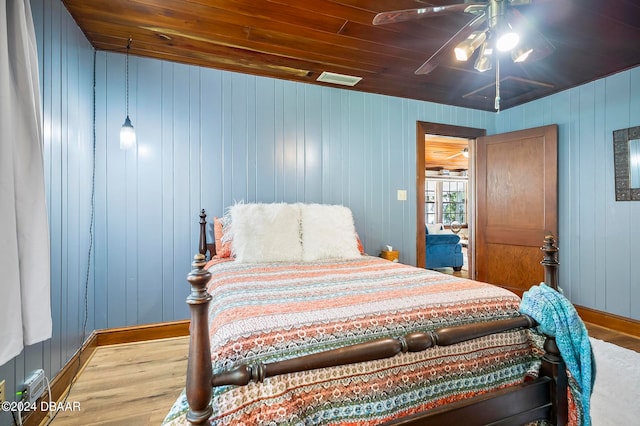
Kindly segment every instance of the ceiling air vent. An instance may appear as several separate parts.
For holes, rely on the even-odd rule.
[[[317,79],[317,81],[328,83],[350,86],[353,86],[359,82],[362,78],[358,77],[340,74],[329,72],[322,72],[320,76]]]

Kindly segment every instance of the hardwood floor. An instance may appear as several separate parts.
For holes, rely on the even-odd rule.
[[[80,406],[80,411],[59,411],[52,423],[48,417],[41,425],[51,424],[56,426],[71,425],[159,425],[166,415],[185,385],[185,379],[189,338],[187,336],[142,342],[105,346],[98,347],[72,388],[66,402],[77,402]]]
[[[60,411],[52,422],[47,418],[41,425],[51,424],[55,426],[72,425],[159,425],[162,421],[185,385],[186,360],[188,348],[188,336],[142,342],[98,347],[95,353],[72,388],[67,401],[80,403],[81,411]],[[640,352],[640,338],[618,333],[603,327],[587,324],[590,336]]]
[[[640,338],[633,336],[621,333],[596,325],[588,323],[585,323],[590,336],[597,339],[612,343],[617,345],[634,351],[640,353]]]

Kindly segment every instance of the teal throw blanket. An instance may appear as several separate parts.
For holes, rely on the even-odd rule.
[[[591,425],[590,410],[590,399],[595,379],[595,364],[587,331],[585,326],[571,302],[559,292],[542,283],[525,292],[520,307],[520,312],[530,316],[538,322],[538,330],[545,335],[554,336],[569,373],[569,386],[582,414],[582,425],[587,426]]]

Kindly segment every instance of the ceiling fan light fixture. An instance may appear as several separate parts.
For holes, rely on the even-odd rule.
[[[529,47],[516,47],[511,51],[511,55],[513,62],[518,63],[526,61],[529,56],[533,51],[533,48]]]
[[[479,54],[474,66],[475,69],[480,72],[484,72],[492,69],[493,57],[493,48],[490,46],[488,41],[485,41],[482,46]]]
[[[517,46],[520,40],[519,34],[513,30],[511,25],[507,24],[498,25],[497,32],[496,47],[499,51],[506,52],[511,50]]]
[[[474,31],[465,40],[460,43],[455,47],[454,52],[457,60],[462,61],[467,61],[473,54],[477,48],[481,46],[486,39],[486,31]]]

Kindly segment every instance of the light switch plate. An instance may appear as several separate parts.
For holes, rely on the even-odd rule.
[[[405,190],[398,190],[397,193],[397,200],[402,201],[406,201],[407,199],[407,191]]]

